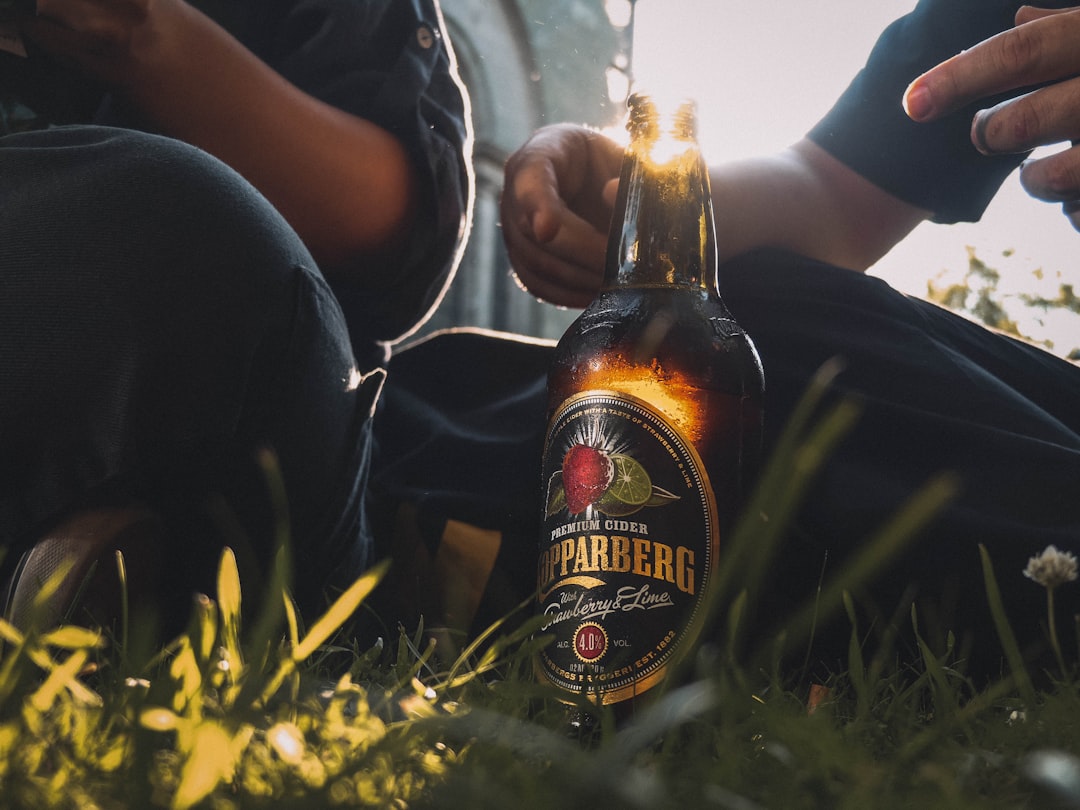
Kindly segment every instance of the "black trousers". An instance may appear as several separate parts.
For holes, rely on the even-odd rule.
[[[204,153],[172,140],[116,129],[73,126],[0,138],[0,482],[0,536],[8,572],[28,546],[70,511],[135,498],[161,514],[172,535],[163,551],[161,599],[186,619],[193,590],[213,595],[217,559],[224,543],[236,547],[254,596],[258,574],[272,560],[279,514],[260,454],[272,449],[285,486],[296,592],[301,604],[316,605],[334,574],[361,571],[370,551],[362,525],[362,500],[370,446],[370,409],[379,379],[360,385],[342,314],[307,251],[277,212],[240,177]]]
[[[765,461],[794,406],[821,365],[836,357],[843,363],[832,395],[857,397],[862,411],[857,423],[828,460],[785,537],[757,611],[756,632],[771,633],[856,551],[930,479],[944,470],[956,474],[960,492],[893,565],[855,595],[877,626],[899,611],[901,625],[911,627],[906,599],[918,598],[924,637],[954,632],[973,671],[994,674],[1003,657],[988,611],[978,547],[987,546],[1020,642],[1044,646],[1045,590],[1021,574],[1029,558],[1050,544],[1080,554],[1080,367],[1026,344],[993,332],[936,306],[898,293],[881,280],[775,251],[761,251],[723,266],[721,292],[731,311],[756,342],[765,370]],[[393,535],[388,514],[396,511],[400,535],[402,503],[411,516],[410,531],[422,538],[433,558],[446,540],[462,543],[460,523],[498,536],[486,593],[478,602],[477,626],[494,620],[533,589],[539,521],[539,459],[544,428],[544,378],[550,348],[507,337],[465,332],[437,335],[394,356],[376,422],[378,449],[371,490],[382,501],[381,533]],[[826,669],[843,667],[851,625],[843,617],[819,629],[812,655]],[[1080,608],[1080,584],[1057,593],[1061,627],[1069,627]]]

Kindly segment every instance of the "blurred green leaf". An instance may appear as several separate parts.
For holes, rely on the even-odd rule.
[[[170,806],[176,810],[187,810],[209,795],[222,781],[230,778],[234,768],[230,736],[217,723],[205,722],[195,728],[191,749],[181,771],[180,781]]]
[[[317,620],[303,640],[294,648],[292,656],[295,661],[301,661],[309,657],[316,649],[322,645],[343,625],[352,617],[358,607],[384,577],[389,566],[389,561],[382,561],[360,577],[343,593],[339,596],[325,613]]]

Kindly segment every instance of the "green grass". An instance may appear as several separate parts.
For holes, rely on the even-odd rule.
[[[222,556],[216,595],[196,601],[188,631],[150,656],[138,653],[137,626],[122,626],[117,637],[74,626],[24,634],[0,621],[0,806],[7,808],[284,808],[303,807],[727,809],[872,808],[1080,808],[1080,695],[1074,662],[1059,656],[1049,678],[1029,672],[1002,605],[998,577],[985,554],[983,572],[1009,674],[1001,680],[976,689],[948,644],[939,652],[923,639],[920,615],[906,616],[918,645],[917,664],[895,663],[886,641],[869,648],[850,594],[856,585],[884,568],[952,493],[948,478],[932,482],[866,543],[866,551],[821,587],[818,597],[791,617],[783,638],[744,639],[742,622],[776,558],[783,528],[829,450],[858,414],[849,402],[820,413],[826,374],[797,413],[733,541],[709,610],[725,630],[717,643],[700,646],[680,662],[675,677],[627,722],[617,724],[611,710],[579,706],[596,724],[587,739],[567,733],[568,707],[533,677],[532,659],[543,638],[534,621],[499,624],[452,660],[441,660],[420,627],[368,649],[358,649],[337,632],[385,572],[379,567],[363,577],[310,627],[302,627],[284,590],[284,553],[278,560],[273,608],[247,617],[232,553]],[[801,662],[778,651],[807,648],[820,620],[847,613],[852,630],[846,669],[830,677],[828,698],[810,713]]]

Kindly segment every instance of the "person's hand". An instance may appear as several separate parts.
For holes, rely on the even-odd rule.
[[[622,147],[600,134],[579,126],[555,125],[538,130],[506,163],[501,209],[502,230],[513,270],[520,282],[536,297],[560,306],[584,307],[592,300],[601,284],[607,237],[622,158]]]
[[[176,45],[183,33],[202,22],[202,17],[181,0],[37,0],[37,15],[23,20],[22,32],[58,61],[78,67],[94,78],[113,86],[123,86],[140,79],[150,65],[161,65],[172,59],[179,65],[193,56]]]
[[[972,122],[972,143],[984,154],[1019,153],[1044,145],[1071,142],[1072,146],[1049,156],[1023,163],[1020,174],[1021,185],[1032,196],[1041,200],[1060,203],[1075,228],[1080,229],[1080,25],[1080,8],[1049,10],[1022,7],[1015,16],[1016,26],[947,60],[916,79],[905,92],[904,104],[909,116],[916,121],[932,121],[981,98],[1038,85],[1045,86],[978,112]]]
[[[365,284],[388,284],[381,274],[385,262],[407,246],[415,213],[417,180],[405,147],[393,133],[309,95],[285,79],[210,18],[184,0],[37,0],[38,15],[22,22],[22,31],[55,59],[77,67],[106,84],[157,131],[204,149],[239,172],[270,200],[302,238],[325,274],[347,274]]]

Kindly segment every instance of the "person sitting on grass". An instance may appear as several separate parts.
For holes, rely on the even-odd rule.
[[[128,577],[178,624],[186,620],[193,590],[212,594],[217,558],[224,543],[236,546],[253,595],[274,557],[279,519],[290,531],[295,593],[308,618],[377,558],[362,507],[371,446],[371,411],[384,375],[388,344],[422,324],[448,285],[461,255],[472,203],[471,132],[467,99],[436,0],[157,0],[38,0],[35,13],[18,16],[12,25],[26,55],[0,52],[0,97],[16,112],[2,119],[15,131],[0,139],[0,280],[4,294],[0,344],[0,542],[19,611],[68,553],[80,559],[64,593],[72,597],[89,565],[115,572],[110,548],[123,548],[132,568],[140,558],[158,574]],[[272,450],[286,498],[286,517],[274,505],[258,456]]]
[[[914,10],[884,30],[864,69],[806,137],[777,155],[714,166],[711,170],[723,299],[758,347],[765,373],[765,451],[767,459],[796,404],[823,363],[841,359],[833,393],[857,399],[861,417],[825,465],[787,533],[744,637],[770,643],[778,627],[929,481],[945,470],[959,486],[957,494],[902,555],[852,596],[865,610],[862,631],[887,636],[892,626],[911,627],[909,605],[917,602],[921,633],[941,652],[954,631],[960,665],[985,675],[1001,672],[1002,651],[987,609],[978,546],[984,546],[1000,576],[1009,576],[1005,606],[1034,648],[1044,649],[1045,596],[1020,575],[1028,560],[1052,544],[1063,553],[1080,553],[1080,367],[897,291],[863,272],[920,223],[976,220],[1004,180],[1021,164],[1020,181],[1032,196],[1058,204],[1080,226],[1080,146],[1023,163],[1033,147],[1080,138],[1080,9],[1040,10],[1003,0],[921,0]],[[473,526],[492,540],[492,580],[479,609],[486,622],[532,589],[540,513],[537,477],[545,409],[543,377],[549,352],[541,347],[477,336],[446,335],[393,357],[380,430],[389,450],[374,479],[387,478],[416,503],[424,525]],[[600,133],[576,125],[553,125],[537,131],[506,163],[501,222],[513,272],[533,294],[558,306],[584,307],[601,285],[605,245],[622,153],[620,147]],[[827,671],[842,671],[851,629],[845,618],[820,628],[810,655]],[[1080,604],[1060,594],[1058,626],[1064,626]],[[477,472],[464,480],[456,473],[467,466]]]

